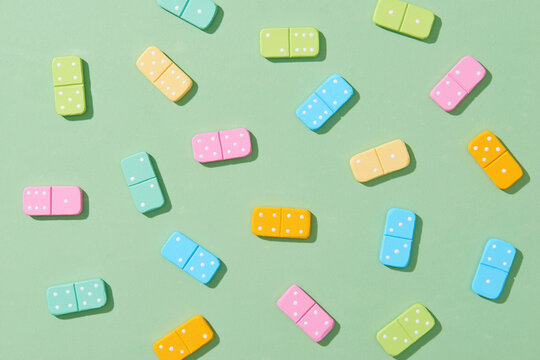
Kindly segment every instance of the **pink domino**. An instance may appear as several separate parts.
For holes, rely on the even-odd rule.
[[[452,69],[431,91],[430,96],[444,111],[453,111],[457,106],[477,85],[486,75],[486,69],[476,60],[470,56],[464,56]]]
[[[292,320],[315,342],[319,342],[334,328],[334,319],[325,311],[308,295],[297,285],[293,285],[277,300],[277,306]]]
[[[195,160],[202,163],[238,158],[242,158],[250,155],[252,151],[250,134],[248,130],[244,128],[200,134],[194,136],[192,140],[193,154]]]
[[[40,216],[77,215],[81,213],[83,208],[82,195],[82,190],[76,186],[48,186],[46,187],[28,187],[23,190],[23,210],[25,214],[32,216]]]

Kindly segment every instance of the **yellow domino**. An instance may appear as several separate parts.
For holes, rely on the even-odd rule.
[[[160,50],[156,47],[150,45],[137,60],[137,66],[147,79],[153,83],[166,97],[175,102],[181,99],[191,89],[193,82],[190,77],[186,74],[175,64]]]
[[[355,155],[350,160],[350,167],[356,180],[360,182],[367,182],[381,176],[397,171],[406,167],[410,164],[410,157],[405,143],[401,140],[397,139],[379,146]]]
[[[310,235],[311,221],[311,212],[305,209],[280,208],[272,207],[256,207],[253,211],[251,229],[254,234],[259,236],[272,237],[307,239]]]
[[[523,175],[523,170],[514,158],[510,154],[497,137],[491,131],[485,131],[481,133],[470,142],[468,148],[469,152],[496,185],[499,189],[507,189],[520,179]]]

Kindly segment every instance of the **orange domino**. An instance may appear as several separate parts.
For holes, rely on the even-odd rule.
[[[523,170],[514,158],[510,154],[497,137],[489,131],[485,131],[481,133],[469,143],[468,150],[473,157],[484,170],[499,189],[507,189],[520,179],[523,174]]]
[[[270,237],[293,238],[306,239],[310,236],[311,218],[311,213],[305,209],[280,208],[272,207],[257,207],[253,210],[252,217],[252,222],[251,229],[254,234],[258,236]]]
[[[156,342],[153,347],[156,354],[160,360],[182,360],[208,343],[214,338],[214,333],[213,331],[205,319],[200,315],[196,315],[185,323]]]
[[[161,51],[157,47],[151,46],[144,51],[137,61],[137,67],[147,78],[151,82],[168,98],[174,102],[179,100],[191,89],[193,82],[189,76],[188,76]]]

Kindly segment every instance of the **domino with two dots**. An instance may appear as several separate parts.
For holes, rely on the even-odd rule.
[[[473,157],[495,184],[498,188],[503,190],[509,188],[523,176],[523,170],[517,162],[493,133],[489,131],[484,131],[471,141],[468,146],[468,150]]]
[[[145,152],[141,152],[125,158],[121,161],[121,166],[123,173],[136,207],[139,212],[146,213],[164,206],[165,201],[149,155]]]
[[[472,284],[472,289],[476,294],[489,299],[497,299],[501,294],[504,288],[508,274],[512,266],[515,257],[516,251],[515,247],[509,243],[492,237],[486,244],[482,257]]]
[[[280,208],[274,207],[256,207],[252,213],[252,219],[251,230],[256,236],[306,239],[310,237],[311,219],[311,212],[305,209]]]
[[[277,300],[277,306],[294,322],[315,342],[321,342],[333,328],[335,323],[333,319],[328,313],[297,285],[293,285]]]
[[[99,278],[72,283],[53,286],[48,288],[46,293],[49,312],[53,315],[57,316],[77,312],[95,309],[103,307],[107,302],[107,295],[104,281]]]
[[[397,139],[379,146],[355,155],[350,160],[350,166],[354,176],[357,181],[364,183],[379,177],[402,169],[408,166],[410,162],[410,157],[405,143],[401,140]]]
[[[196,315],[186,322],[153,344],[154,351],[160,360],[181,360],[192,354],[211,341],[214,337],[214,332],[206,320],[200,315]]]
[[[137,66],[147,79],[151,82],[171,101],[176,102],[186,95],[193,85],[192,79],[188,76],[160,50],[154,46],[149,46],[137,60]]]
[[[403,209],[393,208],[388,211],[386,221],[379,259],[382,264],[400,268],[404,268],[408,266],[410,258],[416,221],[416,216],[414,212]]]
[[[331,116],[335,114],[353,95],[354,90],[339,74],[333,74],[297,109],[296,114],[299,119],[310,129],[314,131],[317,130],[325,124]]]
[[[260,54],[266,58],[286,58],[309,57],[316,57],[319,53],[319,32],[316,28],[310,27],[302,28],[266,28],[261,30],[260,35]]]
[[[211,0],[157,0],[158,5],[167,11],[202,30],[206,29],[209,27],[217,13],[217,5]]]
[[[81,188],[76,186],[42,186],[40,187],[26,187],[23,191],[23,210],[25,214],[32,216],[49,216],[72,215],[79,215],[83,209],[83,198]]]
[[[470,56],[464,56],[450,71],[431,91],[430,96],[442,109],[448,112],[454,110],[458,105],[478,84],[486,76],[486,70],[477,60]]]
[[[193,155],[195,160],[202,163],[240,158],[246,157],[250,155],[252,150],[251,139],[249,131],[243,127],[237,129],[199,134],[195,135],[192,140]]]
[[[377,25],[387,29],[420,39],[424,39],[428,38],[432,28],[435,17],[432,11],[398,0],[379,0],[373,16],[373,22]]]
[[[81,58],[76,56],[55,57],[52,62],[52,69],[56,111],[59,115],[66,116],[80,115],[86,112],[86,105],[83,74],[83,66]]]
[[[162,256],[200,282],[206,284],[211,281],[220,266],[220,260],[207,250],[200,246],[185,235],[179,232],[174,232],[169,238],[161,250]]]

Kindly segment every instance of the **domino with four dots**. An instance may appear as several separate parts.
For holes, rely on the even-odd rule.
[[[102,279],[97,278],[89,280],[72,283],[53,286],[48,288],[46,293],[49,312],[53,315],[57,316],[77,312],[95,309],[103,307],[107,302],[107,298],[105,284]]]
[[[23,190],[23,210],[25,214],[32,216],[43,216],[78,215],[83,211],[83,199],[81,187],[73,186],[42,186],[40,187],[28,187]]]
[[[80,115],[86,112],[86,105],[83,74],[83,66],[81,58],[76,56],[67,56],[63,57],[58,57],[53,59],[52,64],[53,83],[54,87],[56,112],[60,115],[65,116]]]
[[[350,160],[350,166],[354,176],[357,181],[364,183],[379,177],[402,169],[408,166],[410,162],[410,157],[405,143],[401,140],[397,139],[379,146],[355,155]]]
[[[410,258],[416,220],[416,216],[414,212],[403,209],[393,208],[388,211],[381,249],[379,259],[382,264],[400,268],[404,268],[408,266]]]

